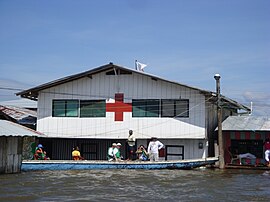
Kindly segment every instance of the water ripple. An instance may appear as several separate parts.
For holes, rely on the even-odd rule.
[[[100,170],[78,171],[57,171],[25,172],[20,174],[6,175],[0,175],[0,201],[154,201],[215,201],[270,201],[269,191],[270,183],[270,175],[269,171],[253,171],[227,170],[195,169],[193,170]]]

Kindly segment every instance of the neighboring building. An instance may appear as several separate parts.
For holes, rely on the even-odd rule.
[[[71,159],[72,146],[77,145],[81,148],[81,152],[86,159],[106,159],[107,150],[112,142],[119,142],[123,144],[122,153],[126,154],[125,146],[129,129],[133,130],[137,140],[137,145],[142,144],[146,146],[152,136],[158,137],[166,146],[165,159],[190,159],[208,157],[208,149],[211,156],[214,155],[214,131],[217,125],[216,110],[216,93],[204,90],[161,78],[150,74],[111,64],[106,65],[81,73],[62,78],[18,93],[21,97],[38,101],[38,113],[37,130],[45,134],[50,138],[39,139],[47,148],[47,152],[52,159]],[[249,112],[249,108],[221,95],[224,118],[237,114],[238,110]]]
[[[37,112],[33,110],[31,110],[24,108],[13,106],[6,106],[0,105],[0,112],[1,116],[0,119],[8,120],[30,128],[32,129],[36,129],[37,116]]]
[[[23,151],[24,150],[23,145],[23,137],[31,137],[42,136],[41,134],[35,131],[28,128],[12,122],[4,120],[0,120],[0,174],[3,173],[17,173],[21,171],[21,166]]]
[[[263,145],[266,138],[270,138],[270,118],[249,116],[229,116],[222,124],[222,129],[225,141],[225,163],[229,164],[231,162],[232,154],[239,154],[250,153],[256,156],[256,161],[254,163],[261,164],[265,164],[264,155],[264,149]],[[245,163],[253,163],[246,159],[242,159],[248,162]],[[232,163],[241,163],[236,160],[237,161]]]

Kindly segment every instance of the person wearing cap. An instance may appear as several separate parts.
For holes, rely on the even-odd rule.
[[[43,146],[42,144],[38,144],[38,146],[37,146],[35,151],[34,158],[36,160],[48,160],[50,159],[46,156],[46,152],[44,151],[43,150]]]
[[[135,160],[136,158],[136,149],[135,144],[136,146],[136,140],[135,136],[133,132],[134,131],[130,129],[129,131],[129,135],[127,140],[128,148],[127,146],[128,154],[128,160]]]
[[[159,141],[158,141],[156,137],[152,137],[150,142],[149,143],[148,148],[148,152],[150,161],[158,161],[159,159],[159,150],[165,146]]]
[[[113,150],[114,157],[116,161],[118,161],[122,159],[121,152],[120,151],[121,145],[122,147],[121,143],[117,143],[117,145]]]
[[[44,159],[43,146],[42,144],[38,144],[36,148],[35,149],[34,159],[37,160],[43,160]]]
[[[115,160],[114,150],[117,146],[117,144],[116,143],[112,143],[112,145],[108,150],[108,154],[107,155],[108,161],[112,161]]]

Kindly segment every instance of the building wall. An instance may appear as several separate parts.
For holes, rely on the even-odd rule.
[[[119,142],[122,144],[121,151],[122,156],[127,160],[127,148],[126,139],[111,140],[97,139],[79,139],[53,138],[42,138],[38,140],[44,147],[44,149],[49,157],[53,160],[72,160],[72,148],[75,146],[79,146],[81,154],[84,158],[88,160],[106,160],[108,148],[112,145],[113,142],[117,143]],[[168,160],[192,159],[201,158],[205,158],[206,156],[207,147],[204,139],[189,139],[191,140],[183,139],[185,140],[177,139],[159,139],[166,147],[169,145],[177,147],[171,147],[168,149],[168,153],[179,154],[183,152],[183,158],[179,156],[168,156]],[[147,148],[150,139],[140,139],[136,141],[136,147],[143,145]],[[202,143],[203,148],[199,149],[199,143]],[[183,146],[183,151],[178,148],[177,146]],[[165,160],[165,156],[161,157],[160,156],[160,160]]]
[[[188,138],[200,139],[204,139],[206,134],[205,113],[205,97],[197,91],[186,87],[159,80],[154,80],[149,77],[134,73],[130,75],[106,75],[105,71],[91,76],[91,78],[87,77],[44,90],[39,93],[38,102],[38,117],[37,130],[51,137],[89,138],[110,139],[126,139],[128,128],[132,128],[137,138],[146,139],[156,135],[159,138],[173,139],[177,138],[184,139]],[[114,119],[114,112],[106,112],[106,118],[68,118],[52,117],[52,99],[105,99],[110,103],[114,103],[115,93],[124,93],[124,102],[131,103],[133,99],[189,99],[189,118],[132,118],[132,112],[124,112],[124,120],[115,122]]]
[[[3,173],[16,173],[20,172],[22,157],[22,137],[9,137],[3,136],[1,137],[0,138],[0,174]]]

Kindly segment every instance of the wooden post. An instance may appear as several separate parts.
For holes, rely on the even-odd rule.
[[[219,154],[219,167],[220,169],[224,169],[225,168],[224,153],[224,142],[222,132],[222,112],[220,98],[220,75],[216,73],[214,77],[216,81],[216,85],[217,103],[217,110],[218,128],[218,136]]]

